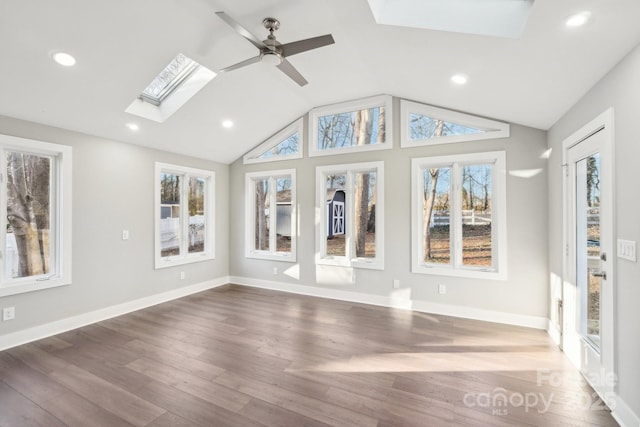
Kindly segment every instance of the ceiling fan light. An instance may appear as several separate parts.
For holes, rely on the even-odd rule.
[[[276,52],[272,52],[271,51],[267,52],[263,52],[261,55],[261,61],[264,63],[277,66],[281,63],[282,63],[282,59],[281,55]]]

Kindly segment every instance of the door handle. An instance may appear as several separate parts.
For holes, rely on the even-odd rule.
[[[591,273],[594,277],[599,277],[605,280],[607,280],[607,276],[605,271],[595,271]]]

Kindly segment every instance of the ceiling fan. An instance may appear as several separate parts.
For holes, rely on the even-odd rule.
[[[259,49],[259,56],[242,61],[218,71],[221,73],[235,70],[249,65],[261,61],[273,64],[300,86],[305,86],[308,82],[287,59],[287,57],[300,53],[335,43],[331,34],[311,38],[283,44],[277,41],[274,32],[279,29],[280,23],[276,18],[268,17],[263,20],[263,25],[270,32],[266,40],[261,41],[236,21],[224,12],[216,12],[216,15],[224,21],[243,37]]]

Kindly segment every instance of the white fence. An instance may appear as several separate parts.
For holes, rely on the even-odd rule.
[[[462,210],[462,219],[464,225],[487,225],[491,224],[491,213],[489,212],[479,213],[473,210]],[[430,227],[445,225],[449,225],[450,216],[448,211],[433,211],[431,218]]]
[[[160,220],[160,246],[162,251],[172,249],[179,248],[180,244],[180,218],[166,218]],[[205,240],[205,218],[203,215],[189,216],[189,246],[194,246],[198,244],[203,244]]]

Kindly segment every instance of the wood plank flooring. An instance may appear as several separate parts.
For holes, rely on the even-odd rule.
[[[0,352],[0,426],[150,426],[378,426],[617,426],[607,409],[592,397],[592,390],[543,331],[276,292],[233,285],[228,285]]]

